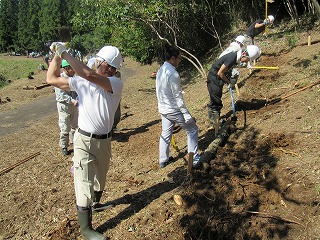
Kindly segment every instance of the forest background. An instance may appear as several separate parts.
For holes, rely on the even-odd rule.
[[[320,8],[317,0],[261,0],[257,1],[237,0],[230,1],[216,0],[125,0],[94,0],[75,0],[71,1],[63,0],[0,0],[0,52],[26,55],[32,51],[41,51],[45,53],[49,51],[49,46],[52,41],[59,41],[58,29],[62,26],[68,26],[72,32],[71,48],[79,50],[84,54],[93,52],[108,44],[117,46],[125,56],[129,56],[140,63],[149,64],[156,60],[162,60],[162,51],[164,43],[176,44],[190,56],[189,61],[196,62],[204,58],[207,52],[214,48],[222,48],[223,39],[231,38],[227,35],[234,30],[247,27],[253,21],[257,19],[264,19],[266,14],[274,15],[278,24],[286,18],[292,18],[296,23],[296,29],[303,25],[310,26],[319,18]],[[301,15],[311,16],[308,23],[299,20]]]

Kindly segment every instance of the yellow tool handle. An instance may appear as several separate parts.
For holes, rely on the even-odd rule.
[[[177,151],[178,153],[179,150],[177,146],[173,135],[172,134],[171,143],[172,145],[176,152]]]
[[[262,66],[254,66],[250,68],[255,69],[267,69],[276,70],[280,68],[278,66],[274,67]]]
[[[236,82],[235,87],[237,94],[238,99],[240,97],[240,93],[239,88],[237,83]]]

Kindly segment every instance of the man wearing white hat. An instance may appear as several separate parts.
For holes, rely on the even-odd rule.
[[[96,72],[80,61],[69,54],[64,43],[55,42],[50,47],[51,51],[56,53],[49,67],[47,74],[47,82],[50,84],[65,90],[71,90],[76,91],[79,97],[79,108],[78,131],[76,131],[74,138],[74,183],[78,216],[81,233],[85,239],[107,239],[103,235],[92,229],[92,209],[97,211],[97,207],[102,207],[99,203],[104,187],[111,157],[111,132],[114,120],[114,116],[122,94],[123,84],[121,80],[114,76],[123,61],[118,48],[111,46],[106,46],[100,49],[96,58]],[[67,78],[60,77],[60,71],[61,59],[65,59],[76,72],[76,76]]]
[[[208,105],[208,115],[213,124],[217,116],[220,116],[220,113],[223,106],[221,98],[222,98],[222,93],[223,87],[225,83],[230,85],[230,87],[233,87],[237,81],[239,72],[237,71],[233,71],[233,67],[237,64],[244,63],[257,59],[260,55],[260,49],[255,45],[248,45],[245,51],[241,51],[235,52],[232,51],[224,55],[220,56],[212,66],[208,74],[207,81],[207,86],[209,93],[210,98],[210,102]],[[236,72],[237,76],[234,76]]]
[[[272,24],[274,21],[274,16],[270,15],[265,19],[264,20],[260,19],[259,19],[253,22],[249,27],[246,32],[246,35],[251,39],[251,43],[254,44],[254,37],[255,37],[261,33],[261,32],[265,31],[266,26]]]
[[[242,50],[245,46],[245,40],[246,40],[245,36],[241,35],[237,36],[231,44],[220,54],[219,58],[226,54],[230,52],[237,52]]]

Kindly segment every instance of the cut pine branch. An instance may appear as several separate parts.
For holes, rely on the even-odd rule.
[[[2,173],[7,173],[9,171],[22,164],[34,158],[39,155],[40,155],[40,152],[36,152],[38,153],[35,153],[24,159],[4,169],[0,171],[0,175],[4,174]]]
[[[283,100],[295,94],[305,90],[314,86],[320,84],[320,81],[318,81],[314,83],[300,89],[287,95],[286,96],[277,98],[266,103],[268,104],[265,105],[269,105],[274,104],[281,101],[282,100]]]
[[[279,220],[285,222],[297,224],[304,227],[304,225],[296,221],[281,217],[272,215],[267,213],[262,212],[250,211],[245,211],[246,213],[260,215],[263,217],[271,218],[274,219]]]

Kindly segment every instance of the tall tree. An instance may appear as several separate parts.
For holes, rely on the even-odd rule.
[[[66,6],[62,6],[61,1],[43,0],[41,2],[41,8],[39,12],[39,26],[40,38],[42,42],[46,42],[52,40],[59,40],[58,30],[62,25],[61,26],[61,21],[63,14],[64,8]]]
[[[17,32],[18,28],[17,23],[18,18],[17,16],[18,10],[17,12],[18,6],[18,0],[1,0],[0,2],[1,6],[0,25],[1,23],[0,30],[0,43],[1,51],[16,50],[15,43],[16,38],[17,40]]]

